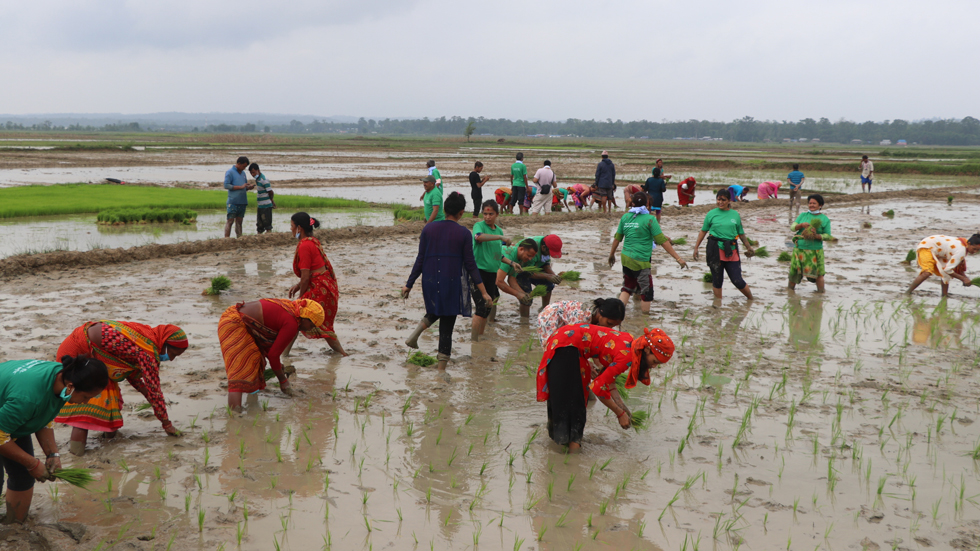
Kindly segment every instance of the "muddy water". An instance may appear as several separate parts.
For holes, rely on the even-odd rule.
[[[96,215],[73,215],[42,217],[29,217],[0,220],[0,230],[5,238],[0,241],[0,258],[18,254],[64,250],[76,251],[139,246],[149,244],[164,244],[194,241],[223,237],[226,215],[223,211],[201,211],[196,223],[188,225],[174,223],[154,224],[134,224],[110,226],[96,224]],[[328,211],[310,212],[325,229],[360,225],[377,226],[390,226],[394,221],[391,211],[362,209],[340,210],[332,209]],[[289,211],[275,210],[273,217],[273,231],[289,231]],[[243,221],[243,232],[248,235],[256,233],[254,208]]]
[[[125,385],[126,425],[114,442],[89,438],[89,455],[69,462],[97,469],[100,479],[91,493],[60,486],[57,498],[43,488],[32,509],[39,522],[82,522],[89,527],[81,548],[94,548],[101,541],[138,549],[163,548],[174,537],[173,549],[235,549],[240,529],[242,549],[385,548],[461,549],[471,545],[499,549],[678,549],[697,540],[702,548],[811,549],[817,547],[973,548],[980,540],[975,511],[980,478],[973,458],[980,393],[976,366],[980,291],[955,285],[948,301],[940,304],[936,282],[928,282],[909,300],[900,294],[915,272],[899,263],[916,240],[937,230],[961,236],[974,232],[972,211],[919,200],[914,207],[884,203],[828,210],[838,242],[827,247],[828,293],[817,296],[809,283],[792,293],[785,289],[786,266],[772,258],[745,260],[743,271],[758,300],[748,303],[727,283],[718,306],[701,280],[703,260],[684,272],[660,251],[655,254],[655,313],[646,319],[630,304],[625,329],[662,326],[679,347],[674,359],[657,374],[653,387],[634,390],[627,403],[654,414],[646,431],[622,431],[600,405],[591,409],[582,454],[567,457],[547,439],[544,405],[534,402],[532,372],[541,355],[532,327],[519,320],[514,302],[505,298],[485,341],[469,344],[467,322],[459,322],[448,377],[403,363],[409,352],[400,342],[422,314],[422,297],[396,298],[414,259],[415,239],[403,237],[326,244],[343,292],[336,328],[352,356],[339,359],[322,342],[299,341],[294,351],[298,397],[288,400],[272,386],[255,397],[242,417],[225,414],[222,364],[214,328],[222,311],[236,302],[261,296],[281,296],[293,281],[290,250],[246,250],[18,278],[5,282],[0,297],[2,359],[52,355],[62,337],[83,320],[107,317],[183,325],[193,347],[162,371],[170,416],[186,435],[168,439],[150,413],[129,411],[145,401]],[[619,267],[604,264],[615,220],[549,225],[545,223],[509,228],[507,234],[559,233],[567,243],[557,268],[583,271],[583,282],[556,290],[556,300],[613,296],[622,282]],[[749,235],[777,254],[787,239],[788,211],[747,211],[743,220]],[[701,217],[664,217],[665,233],[690,240],[678,250],[689,259]],[[208,277],[225,273],[236,283],[226,295],[199,297]],[[422,350],[433,355],[438,334],[430,329],[421,339]],[[67,430],[57,428],[58,443],[66,448]],[[897,212],[893,221],[879,215],[890,207]]]

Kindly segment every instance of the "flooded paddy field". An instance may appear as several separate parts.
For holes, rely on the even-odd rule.
[[[284,296],[294,282],[291,247],[243,249],[87,268],[71,267],[5,279],[0,290],[0,360],[51,356],[71,329],[90,319],[112,318],[182,325],[192,348],[161,371],[170,417],[185,435],[168,438],[134,389],[123,384],[125,426],[114,441],[90,436],[87,455],[64,462],[97,470],[91,493],[63,485],[39,485],[30,530],[7,530],[5,544],[24,549],[323,549],[862,549],[974,549],[980,542],[980,479],[977,420],[980,415],[980,289],[953,284],[947,301],[939,301],[939,285],[930,280],[909,298],[902,293],[917,271],[900,262],[920,238],[936,233],[965,236],[977,231],[975,199],[948,206],[942,197],[896,198],[879,202],[829,201],[825,212],[839,241],[827,246],[827,294],[816,294],[810,283],[786,290],[787,265],[775,259],[790,239],[785,201],[741,206],[746,233],[774,254],[742,262],[756,300],[748,302],[727,282],[719,304],[701,278],[707,266],[690,258],[706,207],[668,210],[662,222],[666,235],[689,239],[677,248],[692,268],[684,272],[659,249],[654,255],[655,301],[650,317],[628,304],[624,328],[634,333],[649,325],[663,328],[678,346],[674,358],[654,375],[653,386],[634,389],[626,403],[652,413],[648,429],[623,431],[601,405],[591,408],[581,454],[567,455],[547,437],[545,405],[534,401],[534,373],[542,354],[532,322],[520,321],[515,301],[506,295],[483,341],[470,343],[467,321],[459,321],[448,376],[404,362],[411,351],[401,343],[423,313],[422,297],[398,298],[417,251],[417,238],[377,227],[373,238],[325,242],[342,290],[336,328],[351,357],[339,358],[322,342],[299,340],[293,354],[295,398],[287,398],[273,386],[251,398],[242,416],[225,412],[225,376],[216,334],[218,316],[237,301]],[[554,300],[616,296],[622,282],[620,266],[605,264],[618,215],[588,220],[501,220],[506,236],[557,233],[566,243],[555,268],[581,270],[582,282],[557,287]],[[200,296],[210,276],[230,276],[234,287],[219,297]],[[424,352],[434,354],[438,333],[431,329],[419,340]],[[58,444],[67,450],[68,430],[56,428]]]

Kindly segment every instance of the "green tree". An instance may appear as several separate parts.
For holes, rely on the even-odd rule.
[[[468,123],[464,131],[464,135],[468,142],[475,131],[475,122],[472,118]]]

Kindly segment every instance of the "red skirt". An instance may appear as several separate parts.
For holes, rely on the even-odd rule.
[[[339,288],[336,280],[329,271],[318,274],[310,274],[310,289],[299,298],[312,300],[321,305],[324,311],[324,320],[323,324],[309,332],[303,331],[304,336],[309,339],[322,338],[337,340],[337,336],[334,330],[334,321],[338,310]]]

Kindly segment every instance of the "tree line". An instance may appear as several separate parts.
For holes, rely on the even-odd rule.
[[[338,133],[398,135],[513,136],[568,136],[588,138],[652,139],[658,140],[711,138],[739,142],[781,142],[787,140],[818,140],[822,143],[849,143],[855,140],[876,144],[886,139],[896,143],[903,139],[909,144],[956,146],[980,145],[980,120],[973,118],[916,121],[896,120],[856,122],[841,119],[833,122],[826,118],[791,121],[758,120],[748,117],[726,122],[700,120],[652,122],[644,120],[638,121],[568,119],[564,121],[537,121],[454,117],[410,119],[359,119],[356,123],[315,120],[306,124],[295,119],[288,124],[269,124],[251,123],[242,125],[218,124],[196,127],[126,123],[108,124],[101,127],[75,125],[59,127],[48,122],[28,126],[7,121],[5,130],[58,131],[117,131],[134,132],[156,130],[191,132],[315,134]]]

